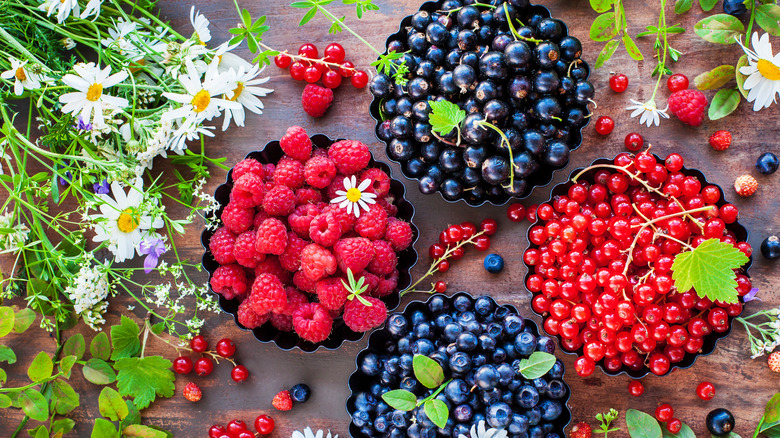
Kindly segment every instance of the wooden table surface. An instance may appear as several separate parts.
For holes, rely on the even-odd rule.
[[[675,120],[665,120],[660,128],[644,128],[624,110],[631,97],[644,102],[652,92],[655,81],[649,75],[655,64],[650,55],[652,42],[646,38],[638,43],[648,60],[634,63],[621,48],[606,66],[590,76],[597,90],[598,115],[609,114],[616,122],[616,130],[607,138],[596,135],[592,125],[584,130],[584,145],[573,154],[569,169],[624,151],[623,140],[628,132],[639,131],[657,154],[682,153],[687,165],[705,170],[709,180],[726,188],[727,198],[741,209],[740,219],[750,232],[750,242],[756,249],[751,275],[763,301],[747,305],[747,313],[779,305],[777,267],[757,254],[762,238],[778,229],[777,176],[759,176],[753,166],[759,153],[778,150],[778,105],[756,114],[745,102],[733,116],[692,129]],[[283,438],[306,427],[328,429],[343,437],[348,436],[347,379],[355,369],[354,358],[367,341],[344,344],[339,350],[311,353],[279,350],[274,344],[259,344],[250,333],[239,330],[229,315],[215,314],[207,320],[203,333],[213,341],[228,335],[238,343],[238,360],[249,368],[252,377],[239,385],[230,380],[228,366],[219,366],[210,377],[196,379],[203,389],[203,399],[194,405],[179,395],[189,378],[176,379],[177,394],[173,398],[159,401],[143,413],[144,423],[169,429],[177,437],[205,437],[208,426],[237,418],[250,422],[260,413],[272,413],[277,425],[273,436]],[[769,397],[778,390],[778,376],[770,372],[763,359],[751,360],[745,332],[740,326],[709,356],[700,358],[694,366],[665,377],[645,377],[645,395],[636,399],[627,393],[627,376],[609,377],[598,370],[587,380],[574,373],[574,355],[562,355],[572,396],[569,402],[575,421],[592,421],[595,414],[615,407],[623,414],[628,407],[652,412],[659,403],[672,402],[677,417],[691,426],[698,436],[707,436],[703,418],[715,407],[728,407],[736,416],[736,433],[750,437]],[[527,222],[517,225],[506,220],[505,207],[470,208],[464,203],[448,204],[439,195],[421,196],[414,183],[403,179],[396,164],[392,165],[396,176],[407,184],[409,198],[417,208],[415,222],[422,233],[416,247],[421,254],[416,275],[428,264],[427,247],[447,224],[493,217],[501,224],[491,249],[504,257],[508,266],[501,275],[489,275],[482,266],[482,255],[472,250],[441,278],[449,283],[449,290],[491,295],[501,303],[511,303],[529,314],[529,294],[522,286],[526,271],[520,258],[526,245]],[[273,65],[265,71],[275,92],[265,99],[266,115],[248,115],[247,128],[235,128],[206,142],[211,156],[226,156],[231,165],[269,141],[281,138],[287,127],[297,123],[312,133],[356,139],[368,143],[378,159],[385,159],[384,146],[374,137],[374,122],[368,114],[370,93],[347,86],[337,90],[334,104],[325,117],[315,120],[303,113],[300,102],[303,85]],[[288,7],[288,0],[257,0],[240,2],[255,15],[267,15],[271,29],[264,40],[274,48],[294,50],[305,41],[322,48],[335,39],[345,46],[349,59],[359,66],[367,66],[375,56],[347,33],[335,37],[327,33],[328,23],[318,16],[302,31],[296,27],[302,11]],[[681,22],[688,32],[672,38],[672,45],[683,52],[683,61],[671,68],[691,78],[720,64],[735,63],[741,54],[737,46],[718,46],[701,41],[691,30],[703,14],[697,5],[686,16],[672,16],[670,0],[669,23]],[[225,0],[199,1],[166,0],[159,3],[162,15],[184,34],[191,32],[188,16],[192,2],[211,20],[213,43],[223,42],[238,20],[232,2]],[[397,30],[400,19],[418,10],[420,0],[376,0],[381,9],[357,21],[351,9],[339,6],[334,9],[349,17],[347,23],[376,47],[383,47],[386,37]],[[570,33],[583,41],[585,59],[592,65],[603,44],[588,40],[588,30],[595,15],[586,0],[550,0],[541,2],[569,25]],[[26,368],[38,350],[54,351],[54,342],[43,331],[37,330],[3,340],[18,352],[19,362],[8,368],[9,384],[23,381]],[[98,387],[85,381],[77,371],[70,381],[81,396],[81,406],[70,415],[78,423],[72,436],[88,437],[97,414]],[[270,402],[275,393],[303,381],[313,388],[313,399],[287,413],[274,412]],[[657,21],[658,0],[625,2],[630,34],[634,35]],[[735,177],[747,173],[756,175],[762,187],[750,200],[738,199],[732,188]],[[191,260],[200,260],[200,224],[191,227],[179,244]],[[716,152],[707,145],[708,136],[717,129],[731,129],[735,141],[727,152]],[[9,436],[22,418],[20,411],[8,409],[0,417],[0,436]],[[612,93],[607,84],[610,71],[620,71],[630,78],[629,90],[622,94]],[[716,384],[716,399],[705,403],[695,396],[695,387],[704,379]],[[112,300],[109,323],[128,313],[125,296]],[[526,205],[546,200],[550,187],[536,189]],[[215,170],[209,185],[211,191],[224,179],[224,172]],[[160,342],[152,344],[152,350],[173,357],[173,350],[163,351]],[[658,100],[662,107],[669,92],[662,86]],[[80,330],[90,339],[94,334],[82,326]],[[613,436],[628,436],[621,419],[622,430]],[[559,173],[554,184],[566,178]],[[410,296],[404,302],[423,296]]]

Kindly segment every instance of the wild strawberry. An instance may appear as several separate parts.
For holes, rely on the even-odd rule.
[[[718,151],[722,151],[728,149],[731,144],[732,140],[732,136],[730,132],[726,130],[719,130],[712,134],[709,140],[709,143],[712,148]]]
[[[571,438],[590,438],[592,433],[592,427],[587,423],[583,422],[579,422],[572,427],[570,435]]]
[[[202,392],[198,385],[193,382],[189,382],[185,387],[183,393],[184,396],[188,401],[195,402],[199,401],[202,397]]]
[[[755,178],[749,175],[742,175],[736,179],[734,186],[735,189],[738,194],[743,197],[749,197],[753,195],[756,191],[758,187],[758,183]]]
[[[283,411],[288,411],[292,409],[292,400],[289,391],[285,390],[278,392],[274,397],[272,401],[272,405],[278,410]]]
[[[768,357],[768,365],[771,371],[778,373],[780,373],[780,352],[772,352]]]

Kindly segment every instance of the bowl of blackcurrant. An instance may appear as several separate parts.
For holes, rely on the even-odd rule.
[[[374,97],[369,111],[376,122],[376,136],[385,143],[388,157],[401,165],[403,175],[418,182],[419,190],[426,195],[438,192],[448,202],[463,200],[472,207],[487,203],[501,205],[513,198],[527,198],[534,188],[549,185],[555,171],[567,166],[571,152],[582,144],[581,129],[589,123],[589,105],[596,91],[588,79],[590,67],[581,59],[582,45],[578,39],[569,35],[566,25],[560,20],[552,18],[548,9],[525,0],[499,0],[477,3],[470,0],[441,0],[424,3],[418,12],[403,19],[398,32],[387,38],[385,55],[395,59],[393,64],[372,79],[370,89]]]
[[[752,259],[747,230],[738,223],[738,208],[726,202],[722,188],[708,182],[701,171],[684,167],[682,156],[674,153],[663,159],[646,151],[635,155],[623,152],[613,159],[599,158],[588,167],[572,171],[570,180],[554,187],[549,200],[537,209],[537,220],[528,230],[529,246],[523,256],[527,271],[525,286],[532,294],[532,310],[542,318],[545,332],[558,338],[562,351],[579,355],[575,365],[578,375],[589,376],[598,365],[608,375],[626,374],[635,379],[649,374],[666,375],[675,369],[691,367],[698,357],[712,353],[718,341],[729,335],[733,319],[742,313],[744,297],[752,288],[748,272]],[[706,277],[719,278],[709,283]]]
[[[353,438],[384,437],[458,438],[462,435],[471,436],[471,428],[504,429],[511,436],[562,438],[571,416],[567,403],[571,390],[564,380],[564,364],[554,356],[555,344],[552,338],[541,335],[534,322],[521,316],[513,306],[498,304],[489,296],[475,298],[466,292],[459,292],[450,297],[437,293],[424,301],[413,301],[401,312],[391,314],[385,327],[370,334],[368,346],[357,355],[356,370],[349,379],[350,396],[346,407],[351,417],[350,434]],[[429,417],[428,403],[439,404],[439,416]],[[399,404],[405,398],[407,405]]]

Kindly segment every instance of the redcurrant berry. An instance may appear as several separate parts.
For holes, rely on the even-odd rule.
[[[173,370],[178,374],[189,374],[193,368],[193,364],[192,360],[188,357],[184,356],[181,356],[176,358],[173,362]]]
[[[214,424],[209,428],[208,433],[209,438],[219,438],[223,435],[227,433],[227,432],[226,428],[222,425],[218,424]]]
[[[666,169],[670,172],[677,172],[681,170],[684,164],[684,160],[682,156],[676,153],[673,153],[666,157],[665,164]]]
[[[214,367],[213,362],[209,359],[205,357],[202,357],[196,361],[194,367],[196,374],[200,376],[204,376],[208,375],[212,372]]]
[[[248,370],[245,366],[241,365],[236,365],[231,371],[231,378],[236,382],[240,382],[244,381],[248,378],[249,374]]]
[[[626,136],[625,141],[625,147],[630,151],[634,152],[638,151],[643,147],[644,141],[642,136],[638,133],[630,133]]]
[[[351,82],[354,87],[359,89],[365,87],[368,83],[369,78],[367,73],[363,71],[358,70],[354,72],[351,78]]]
[[[463,239],[468,239],[472,237],[477,231],[476,227],[473,223],[469,222],[464,222],[460,224],[460,226],[463,231]]]
[[[636,380],[632,380],[628,385],[628,390],[631,395],[637,397],[641,396],[644,392],[644,387],[642,383],[640,381]]]
[[[655,411],[655,415],[656,419],[660,422],[666,422],[670,421],[673,417],[674,413],[673,408],[668,404],[663,404],[658,406]]]
[[[305,73],[308,67],[304,63],[300,61],[296,61],[290,65],[289,72],[290,76],[295,80],[300,81],[305,79]]]
[[[248,430],[248,429],[244,421],[238,419],[234,419],[228,423],[227,428],[227,432],[230,434],[237,434],[242,431]]]
[[[323,74],[322,79],[323,85],[328,88],[333,89],[338,88],[341,84],[342,80],[342,76],[337,72],[333,70],[328,70]]]
[[[443,273],[448,271],[450,266],[450,265],[449,261],[445,260],[443,260],[437,265],[438,271]]]
[[[443,281],[438,281],[434,284],[434,288],[433,288],[436,293],[443,293],[446,291],[447,287],[447,283]]]
[[[320,80],[322,74],[320,70],[317,66],[313,65],[305,69],[304,78],[306,82],[310,83],[314,83]]]
[[[306,43],[299,47],[298,54],[299,55],[309,59],[318,59],[318,50],[316,46],[310,43]]]
[[[267,415],[259,415],[254,422],[254,426],[258,433],[262,435],[269,435],[273,431],[275,424],[273,419]]]
[[[219,340],[216,346],[216,350],[219,355],[225,358],[231,357],[235,353],[236,349],[235,343],[231,339],[227,338],[222,338],[224,339]]]
[[[489,236],[481,235],[474,240],[474,244],[475,248],[479,251],[485,251],[489,249],[490,247],[490,240]]]
[[[190,344],[191,349],[196,352],[205,352],[208,348],[208,344],[203,335],[197,335],[191,339]]]
[[[677,91],[688,89],[689,85],[689,80],[685,75],[681,74],[674,74],[668,78],[667,82],[667,86],[669,90],[673,93]]]
[[[629,81],[627,76],[621,73],[621,74],[612,75],[609,80],[609,83],[612,90],[618,93],[622,93],[627,89]]]
[[[672,418],[674,419],[669,420],[666,425],[668,431],[672,433],[672,434],[676,434],[681,431],[682,425],[682,421],[676,418]]]
[[[336,43],[330,43],[324,50],[324,60],[330,62],[334,63],[339,64],[343,62],[345,58],[345,50],[340,44]]]
[[[592,359],[582,356],[576,360],[575,365],[575,369],[578,375],[582,377],[587,377],[591,375],[595,370],[595,363]]]
[[[614,129],[614,123],[613,119],[608,116],[600,116],[596,121],[595,128],[596,132],[601,135],[605,136],[610,134]]]
[[[526,216],[526,208],[523,204],[519,203],[513,203],[508,207],[507,211],[507,215],[510,220],[514,222],[521,222]]]
[[[483,220],[480,225],[480,230],[485,232],[483,233],[488,236],[494,235],[496,232],[498,227],[497,222],[493,219],[488,218]]]
[[[291,57],[286,54],[283,53],[279,53],[274,59],[275,65],[279,68],[283,68],[281,69],[287,68],[289,67],[292,61]]]
[[[348,78],[352,77],[355,72],[354,65],[351,61],[346,61],[342,63],[340,69],[339,67],[339,72],[343,77]]]
[[[711,400],[715,395],[715,388],[713,384],[705,381],[700,383],[697,387],[696,392],[699,398],[706,401]]]

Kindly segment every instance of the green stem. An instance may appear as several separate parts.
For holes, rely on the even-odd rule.
[[[503,131],[494,125],[490,123],[485,120],[479,122],[479,126],[490,128],[499,134],[502,140],[502,143],[506,144],[509,156],[510,180],[510,187],[514,187],[514,169],[513,152],[511,146],[511,144]]]
[[[318,4],[316,6],[320,12],[327,17],[334,23],[338,23],[342,28],[346,30],[362,42],[373,51],[378,55],[382,55],[382,52],[377,49],[367,41],[359,35],[349,27],[341,20],[328,11],[323,7]]]
[[[442,383],[436,391],[427,397],[421,400],[417,400],[417,405],[418,407],[431,400],[437,397],[453,379],[450,379],[443,383]]]
[[[34,61],[48,71],[50,71],[50,69],[32,53],[28,50],[22,45],[11,35],[7,32],[0,26],[0,37],[7,42],[21,53],[28,57],[28,59]]]
[[[751,34],[753,26],[755,21],[756,1],[757,0],[752,0],[751,14],[750,17],[746,33],[746,43],[751,38]]]

